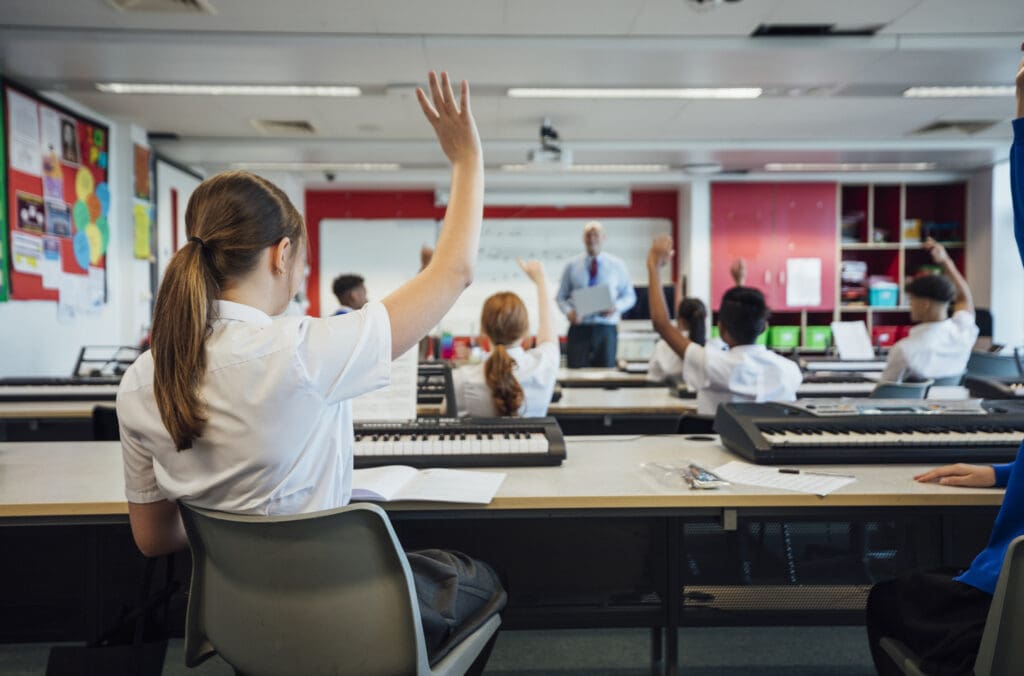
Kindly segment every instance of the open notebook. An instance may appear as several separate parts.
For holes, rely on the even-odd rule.
[[[427,469],[419,470],[405,465],[391,465],[380,467],[354,470],[353,479],[352,501],[426,501],[487,504],[493,499],[507,474],[502,473],[443,469]]]

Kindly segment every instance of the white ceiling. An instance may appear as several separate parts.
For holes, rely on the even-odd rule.
[[[549,115],[578,162],[655,162],[673,165],[715,160],[732,169],[757,169],[767,161],[935,161],[941,170],[960,171],[982,166],[1005,156],[1013,98],[914,100],[899,96],[907,86],[922,84],[1010,84],[1019,59],[1024,22],[1023,0],[749,0],[703,9],[686,0],[435,0],[431,2],[387,0],[212,0],[216,15],[117,12],[104,0],[1,0],[0,71],[39,89],[59,91],[107,116],[129,120],[149,130],[178,134],[178,141],[160,143],[160,149],[177,160],[212,171],[243,161],[399,162],[408,167],[429,170],[443,164],[410,91],[432,67],[469,80],[489,166],[522,161],[535,142],[540,119]],[[366,92],[358,99],[102,95],[93,86],[100,81],[149,82],[356,84]],[[761,86],[766,95],[754,101],[585,101],[509,99],[506,88],[522,86]],[[758,23],[882,24],[884,28],[873,38],[749,38]],[[270,138],[253,128],[251,119],[309,120],[318,131],[312,139]],[[989,119],[1000,123],[979,134],[910,135],[916,129],[937,120]]]

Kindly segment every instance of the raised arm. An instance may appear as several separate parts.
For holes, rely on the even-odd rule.
[[[741,258],[734,261],[730,268],[730,273],[736,286],[744,286],[747,275],[747,267],[744,259]]]
[[[1024,60],[1021,61],[1016,76],[1016,119],[1012,122],[1014,135],[1010,153],[1010,172],[1015,236],[1022,263],[1024,265]]]
[[[647,260],[648,276],[648,301],[652,324],[657,332],[675,353],[682,357],[691,343],[689,339],[677,330],[670,319],[661,285],[660,268],[667,264],[672,256],[672,239],[667,235],[661,235],[654,240],[650,249]]]
[[[479,135],[470,108],[469,86],[464,80],[461,85],[461,102],[456,102],[447,73],[442,73],[439,82],[436,73],[430,72],[431,100],[421,89],[417,88],[417,97],[425,115],[433,127],[443,151],[452,165],[451,193],[442,228],[431,260],[417,276],[383,299],[390,317],[392,338],[392,357],[396,358],[412,347],[436,325],[452,306],[462,292],[472,281],[475,269],[482,221],[484,177],[482,153]]]
[[[538,326],[536,339],[537,345],[550,342],[556,344],[557,338],[553,323],[554,304],[549,291],[544,268],[541,262],[533,260],[525,262],[517,259],[518,264],[524,272],[536,286],[538,297]]]
[[[964,310],[973,313],[974,307],[971,293],[966,281],[957,269],[948,253],[943,246],[929,237],[923,244],[923,248],[929,251],[934,262],[941,266],[956,288],[957,296],[953,303],[954,312]]]

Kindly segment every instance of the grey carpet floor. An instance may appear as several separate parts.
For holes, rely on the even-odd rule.
[[[874,672],[862,627],[757,627],[753,628],[688,628],[680,632],[680,654],[681,674],[692,676],[872,676]],[[557,631],[506,631],[500,635],[486,672],[489,676],[650,676],[649,633],[645,630],[561,630]],[[38,676],[44,674],[50,644],[45,644],[0,645],[0,676]],[[169,648],[163,676],[231,676],[231,669],[216,657],[195,669],[187,669],[183,663],[182,641],[174,639]]]

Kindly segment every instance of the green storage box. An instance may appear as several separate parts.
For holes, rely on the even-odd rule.
[[[831,344],[831,330],[829,326],[816,326],[812,325],[807,327],[806,333],[805,348],[813,350],[826,350]]]
[[[767,345],[768,343],[769,329],[767,329],[759,335],[756,341],[756,344],[761,345]],[[719,330],[717,326],[711,326],[711,338],[716,339],[720,337]],[[797,330],[797,335],[799,332]]]
[[[800,328],[797,326],[771,326],[768,330],[767,344],[773,348],[794,348],[799,345],[800,337]]]

